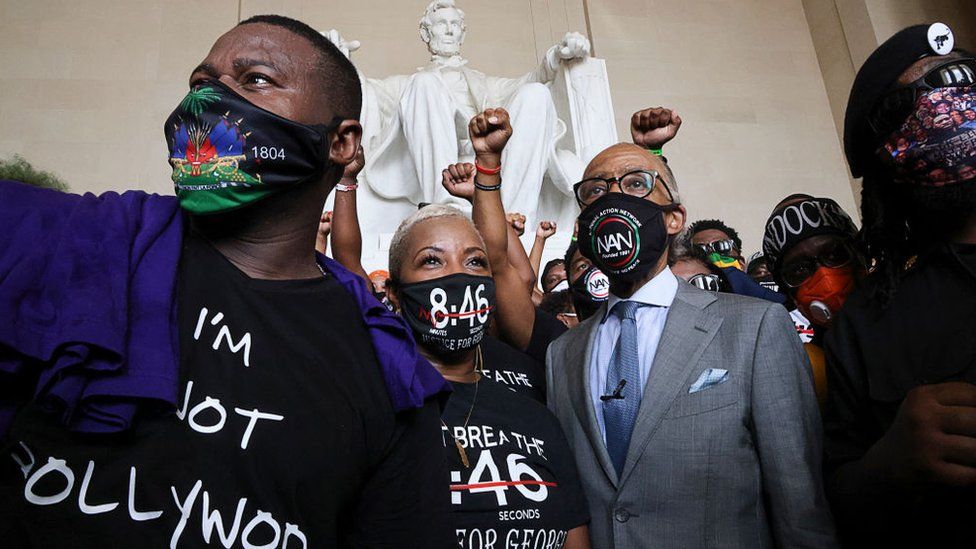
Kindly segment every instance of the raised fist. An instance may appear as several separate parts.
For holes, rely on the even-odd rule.
[[[564,60],[569,60],[582,58],[588,56],[590,52],[590,41],[584,36],[577,32],[568,32],[560,43],[556,45],[556,54],[559,59]]]
[[[892,475],[894,480],[910,484],[925,482],[956,486],[976,486],[976,386],[962,381],[919,386],[909,392],[901,404],[894,421],[883,437],[869,452],[872,460],[881,462]]]
[[[333,211],[324,211],[321,215],[318,227],[318,235],[322,237],[326,237],[330,234],[333,217]]]
[[[456,197],[471,201],[474,195],[474,175],[476,170],[474,164],[470,163],[457,163],[450,165],[442,171],[442,184],[449,194]]]
[[[516,212],[506,214],[506,219],[515,231],[520,238],[524,233],[526,220],[526,216],[523,215],[523,214]]]
[[[365,164],[364,150],[362,146],[360,146],[354,159],[351,163],[345,166],[342,179],[356,180],[358,176]]]
[[[331,231],[331,227],[333,214],[331,211],[324,211],[321,215],[316,236],[316,240],[315,249],[320,253],[325,254],[327,249],[328,241],[328,237]]]
[[[556,233],[557,229],[556,222],[552,221],[541,221],[538,226],[536,233],[537,238],[545,240],[552,236]]]
[[[348,59],[351,53],[359,49],[362,44],[356,40],[345,40],[335,28],[328,31],[320,33],[337,47]]]
[[[502,152],[513,131],[509,119],[509,115],[504,108],[489,108],[473,117],[469,124],[469,134],[473,148],[477,157],[489,157],[499,160]],[[494,166],[484,166],[493,168]]]
[[[631,125],[631,132],[634,143],[645,148],[658,149],[675,137],[682,122],[678,114],[667,108],[657,107],[638,111],[632,116]]]

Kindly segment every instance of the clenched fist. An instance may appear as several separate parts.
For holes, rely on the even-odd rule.
[[[470,201],[473,199],[475,187],[474,186],[474,175],[476,170],[474,164],[470,163],[458,163],[450,165],[442,171],[442,185],[450,195]]]
[[[536,233],[536,237],[540,239],[545,240],[552,236],[556,233],[557,229],[556,222],[552,221],[541,221],[538,226]]]
[[[900,406],[894,422],[882,438],[869,452],[875,462],[880,462],[895,480],[911,484],[926,482],[955,486],[976,486],[976,385],[962,382],[949,382],[920,386],[908,392]]]
[[[672,110],[665,108],[658,107],[641,110],[633,114],[631,122],[631,135],[634,143],[645,148],[658,149],[675,137],[682,123],[681,118]]]
[[[502,108],[490,108],[472,118],[469,124],[469,136],[479,164],[487,168],[493,168],[499,166],[501,154],[512,133],[512,129],[507,111]]]
[[[342,179],[355,181],[365,164],[364,150],[362,146],[360,146],[357,152],[356,156],[352,162],[345,166]]]
[[[516,212],[506,214],[506,218],[508,222],[512,227],[515,231],[520,238],[524,233],[525,229],[526,218],[523,214]]]

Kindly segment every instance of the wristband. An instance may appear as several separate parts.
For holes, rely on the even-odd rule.
[[[488,186],[480,184],[475,177],[474,184],[475,188],[482,191],[499,191],[501,184],[496,185]]]
[[[350,185],[346,185],[341,183],[336,183],[335,189],[340,192],[344,192],[355,191],[358,187],[358,183],[354,183]]]
[[[485,168],[475,162],[475,165],[477,172],[486,175],[496,175],[500,173],[501,169],[500,164],[497,168],[491,169]]]
[[[657,156],[663,156],[663,149],[659,148],[658,149],[648,148],[647,150],[653,154]]]

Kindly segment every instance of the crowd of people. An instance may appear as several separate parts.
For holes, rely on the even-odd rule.
[[[504,209],[502,157],[514,132],[507,111],[489,107],[468,122],[474,161],[443,166],[441,186],[471,209],[426,203],[400,224],[390,243],[387,269],[365,272],[357,207],[357,177],[363,169],[360,83],[354,66],[330,41],[303,23],[283,16],[256,16],[223,34],[190,76],[190,90],[164,125],[176,197],[131,192],[81,196],[0,181],[0,356],[0,545],[7,547],[379,547],[556,549],[672,547],[969,547],[968,519],[976,504],[976,346],[968,320],[976,299],[976,56],[955,46],[945,24],[909,26],[878,47],[856,75],[845,119],[845,152],[854,177],[863,177],[861,229],[831,197],[794,193],[769,208],[761,249],[747,258],[738,232],[722,219],[687,220],[702,213],[682,201],[677,177],[663,153],[683,122],[670,108],[646,108],[631,117],[632,143],[615,144],[593,157],[573,191],[580,210],[569,248],[541,264],[555,222],[538,222],[530,251],[521,246],[526,217]],[[333,211],[321,211],[334,191]]]

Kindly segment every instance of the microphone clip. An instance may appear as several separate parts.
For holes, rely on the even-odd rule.
[[[621,379],[611,395],[601,395],[600,397],[601,401],[606,402],[616,399],[624,399],[622,392],[627,382],[626,379]]]

